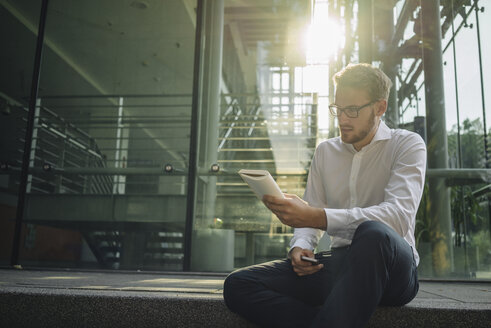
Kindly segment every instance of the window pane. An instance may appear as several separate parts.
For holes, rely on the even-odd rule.
[[[0,174],[0,265],[10,265],[16,215],[17,200],[20,178],[19,172],[13,169],[21,169],[23,154],[26,122],[28,110],[29,97],[31,89],[32,74],[37,38],[36,32],[39,22],[39,14],[41,6],[41,1],[16,1],[0,5],[0,44],[2,45],[0,55],[0,164],[5,165],[10,169],[3,169]],[[22,236],[27,235],[26,226],[22,225]]]
[[[281,83],[283,91],[284,90],[289,90],[289,73],[282,73],[281,77],[282,79],[282,83]]]
[[[273,90],[279,90],[281,89],[281,85],[280,74],[274,74],[272,75],[273,83]]]
[[[24,265],[122,269],[182,270],[184,251],[183,246],[186,202],[194,47],[194,14],[180,1],[150,2],[137,6],[130,2],[116,6],[107,1],[86,3],[73,1],[52,0],[49,4],[45,49],[41,73],[38,115],[34,130],[33,171],[28,188],[26,214],[28,240],[21,250],[21,261]],[[45,166],[53,168],[44,173]]]
[[[269,1],[226,1],[223,10],[223,59],[216,76],[223,74],[220,90],[220,119],[215,125],[208,123],[214,119],[207,103],[202,106],[202,131],[218,131],[218,145],[211,134],[202,135],[209,140],[200,144],[200,176],[198,180],[198,191],[193,243],[198,250],[192,256],[193,270],[226,271],[247,265],[285,256],[292,230],[279,222],[241,179],[237,172],[241,169],[257,169],[268,170],[278,182],[283,191],[302,195],[305,186],[306,174],[312,150],[304,149],[310,137],[299,133],[290,120],[293,115],[293,106],[289,106],[290,100],[310,96],[296,95],[290,88],[293,68],[305,65],[305,58],[298,52],[295,44],[286,45],[292,31],[302,31],[301,27],[307,25],[310,19],[308,1],[278,1],[273,4]],[[233,252],[222,252],[220,257],[213,252],[206,253],[203,249],[210,249],[207,243],[212,240]],[[208,171],[213,160],[220,165],[221,171],[216,176]],[[213,40],[203,40],[205,49],[203,56],[209,51],[213,52]],[[216,93],[205,86],[207,98],[216,97]],[[220,14],[210,16],[214,23],[220,24]],[[228,98],[233,99],[233,105],[222,100]],[[298,119],[305,121],[307,116]]]

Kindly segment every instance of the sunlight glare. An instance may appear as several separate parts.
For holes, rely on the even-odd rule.
[[[306,37],[306,44],[307,50],[306,54],[308,64],[326,64],[334,57],[338,50],[343,47],[344,40],[342,27],[333,19],[328,19],[327,3],[320,2],[316,4],[315,10],[312,23],[308,29]]]

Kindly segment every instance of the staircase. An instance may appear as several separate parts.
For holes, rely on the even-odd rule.
[[[122,120],[110,120],[106,117],[94,118],[69,106],[61,111],[67,118],[61,116],[58,109],[54,111],[38,103],[35,112],[34,130],[26,202],[26,213],[24,222],[31,224],[32,230],[37,226],[46,226],[79,231],[97,262],[96,267],[106,269],[133,268],[160,270],[182,270],[184,251],[183,219],[185,215],[185,196],[119,194],[118,183],[121,183],[121,176],[103,172],[111,169],[111,166],[124,167],[123,164],[108,160],[106,153],[115,151],[108,147],[107,137],[100,138],[104,141],[104,149],[100,149],[97,140],[89,135],[91,128],[100,126],[110,121],[108,129],[113,128],[113,121],[122,126]],[[9,98],[12,110],[0,120],[1,134],[0,145],[2,149],[0,157],[1,173],[8,176],[9,185],[7,191],[15,196],[19,182],[28,109],[19,103]],[[85,169],[101,172],[96,174],[70,173]],[[173,211],[175,215],[166,210],[174,206],[180,207],[181,211]],[[140,214],[131,209],[139,206],[142,213]]]

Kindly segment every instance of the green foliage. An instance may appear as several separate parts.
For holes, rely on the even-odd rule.
[[[476,225],[479,221],[483,219],[479,214],[480,205],[478,200],[474,196],[470,187],[468,186],[458,186],[451,189],[451,207],[453,222],[453,226],[455,234],[455,246],[460,247],[465,239],[466,237],[464,227],[469,227],[469,223]]]
[[[451,187],[451,211],[453,220],[453,227],[455,234],[455,245],[460,247],[465,237],[464,232],[464,224],[468,227],[470,223],[477,226],[484,218],[479,215],[480,207],[478,199],[472,194],[472,189],[468,186]],[[428,184],[426,182],[425,185],[422,197],[416,216],[416,223],[415,232],[416,246],[421,242],[429,242],[432,229],[432,221],[428,214],[431,200],[429,198]]]
[[[485,168],[484,133],[481,118],[474,119],[476,120],[465,119],[460,126],[460,136],[461,166],[459,162],[459,145],[458,126],[454,125],[448,135],[448,148],[450,167],[475,168]],[[455,245],[460,247],[465,237],[464,226],[468,228],[470,224],[476,225],[481,218],[479,216],[479,201],[472,195],[472,190],[470,186],[456,186],[451,189],[451,206],[453,222],[453,226],[455,233]]]
[[[462,168],[485,168],[484,138],[483,127],[480,117],[472,121],[468,119],[464,120],[460,128],[460,147],[462,154]],[[457,125],[454,125],[448,135],[448,150],[450,165],[450,167],[459,167],[458,158],[459,158],[458,135],[458,129]]]
[[[491,252],[491,240],[490,236],[489,231],[485,230],[480,230],[480,231],[470,235],[470,243],[472,247],[477,247],[479,250],[480,257],[484,258],[485,256]]]
[[[418,246],[419,242],[430,242],[430,236],[431,224],[430,219],[428,214],[429,210],[429,196],[428,185],[426,182],[425,184],[422,197],[416,216],[415,236],[416,242],[416,246]]]

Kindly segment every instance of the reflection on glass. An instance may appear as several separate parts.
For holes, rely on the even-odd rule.
[[[319,0],[314,3],[313,12],[301,6],[288,6],[283,1],[256,3],[225,1],[223,9],[204,19],[222,20],[223,61],[214,62],[217,67],[205,68],[204,78],[215,72],[220,82],[220,88],[205,88],[204,97],[219,99],[219,117],[214,117],[208,102],[201,106],[201,131],[218,130],[216,143],[208,132],[201,135],[209,140],[201,142],[196,215],[194,223],[193,247],[211,252],[210,243],[220,244],[226,265],[218,263],[207,266],[193,255],[196,270],[223,271],[285,256],[292,229],[281,224],[252,193],[236,173],[242,168],[270,170],[284,192],[303,194],[307,172],[315,146],[325,138],[336,136],[335,123],[328,111],[329,98],[333,96],[329,86],[333,63],[344,65],[339,51],[347,42],[345,21],[335,19],[337,13],[329,13],[328,2]],[[396,84],[404,96],[400,100],[400,126],[425,134],[425,89],[422,58],[417,38],[412,39],[418,26],[411,20],[404,32],[403,41],[407,41],[412,55],[402,58]],[[418,224],[420,252],[423,256],[421,270],[422,276],[433,276],[425,265],[434,266],[431,247],[432,237],[425,235],[425,220],[420,217]],[[447,99],[455,98],[453,76],[445,79],[445,90],[449,90]],[[457,241],[464,228],[470,221],[455,221],[453,229]],[[206,157],[216,159],[221,168],[218,174],[211,173]],[[453,74],[452,55],[445,53],[445,75]],[[482,217],[489,218],[489,214],[482,212],[484,198],[479,198],[479,209],[467,210],[466,215],[479,212]],[[216,51],[214,40],[204,40],[206,62],[207,51]],[[447,113],[450,132],[453,113],[456,109],[448,100]],[[473,228],[476,232],[489,230],[482,219]],[[356,29],[357,17],[349,21],[351,31]],[[449,134],[449,151],[453,149],[453,136]],[[478,82],[468,80],[473,83],[474,92],[479,89]],[[472,39],[461,32],[465,41],[456,41],[465,43]],[[455,257],[454,275],[460,262]],[[452,38],[447,34],[443,39],[444,44]],[[477,239],[469,235],[465,242]],[[458,18],[455,24],[460,24],[463,18]],[[357,59],[357,54],[353,53],[351,59]],[[466,94],[461,97],[477,97]],[[481,185],[472,187],[473,192]],[[344,6],[340,11],[343,18]],[[216,156],[210,156],[217,149]]]
[[[184,225],[186,209],[187,177],[195,23],[194,2],[160,1],[138,5],[108,1],[69,2],[53,0],[49,4],[45,47],[36,112],[25,220],[27,227],[21,248],[21,264],[27,265],[83,267],[92,268],[182,270],[184,253]]]
[[[303,195],[307,172],[317,138],[317,108],[314,94],[294,89],[301,77],[297,75],[297,69],[306,66],[305,48],[297,46],[305,40],[305,32],[310,22],[310,9],[307,2],[295,0],[295,6],[290,2],[238,3],[234,1],[225,1],[223,12],[223,59],[218,75],[223,74],[219,92],[205,86],[204,96],[210,98],[220,96],[220,116],[215,120],[216,127],[210,127],[209,122],[212,117],[207,103],[202,105],[201,114],[203,118],[201,129],[218,129],[218,143],[211,141],[201,145],[199,152],[212,152],[217,149],[217,159],[221,169],[220,174],[212,175],[208,169],[210,163],[205,160],[200,163],[200,177],[198,181],[197,210],[194,227],[193,252],[198,249],[209,249],[206,260],[201,260],[195,252],[192,256],[193,270],[229,271],[234,268],[285,256],[292,233],[292,229],[281,224],[254,195],[236,172],[241,169],[265,169],[271,173],[283,191]],[[213,51],[215,40],[205,40],[204,56]],[[224,250],[219,255],[211,252],[210,238]],[[210,266],[212,254],[223,261]],[[215,17],[204,17],[219,22],[220,12],[214,12]],[[217,72],[214,67],[204,67],[205,77],[209,71]]]
[[[14,231],[14,224],[16,217],[17,197],[20,178],[19,169],[22,165],[22,160],[25,136],[25,127],[28,109],[29,95],[31,90],[32,74],[37,38],[37,32],[39,21],[39,13],[41,6],[41,1],[19,1],[11,2],[3,1],[0,5],[0,43],[2,47],[0,54],[0,201],[0,264],[10,265]],[[28,233],[25,224],[22,228],[23,237]]]
[[[336,123],[327,110],[334,97],[329,76],[345,64],[357,61],[359,49],[357,3],[349,9],[343,2],[317,1],[224,1],[223,7],[205,4],[200,74],[198,148],[189,150],[192,91],[196,1],[164,1],[120,3],[116,0],[75,2],[50,0],[32,153],[26,212],[21,244],[21,260],[24,265],[173,270],[183,270],[184,224],[187,208],[194,208],[191,269],[199,271],[223,271],[284,256],[293,230],[281,224],[253,194],[236,173],[241,168],[269,170],[284,192],[303,194],[309,165],[316,144],[337,134]],[[484,130],[491,132],[486,108],[491,92],[490,10],[479,11],[482,68],[479,64],[476,11],[465,3],[454,20],[456,57],[448,46],[443,56],[449,169],[482,169],[487,168]],[[10,254],[12,227],[4,222],[13,218],[18,181],[17,172],[3,167],[21,167],[24,119],[29,92],[40,2],[23,0],[0,2],[1,48],[0,100],[1,190],[11,201],[2,203],[0,261],[7,261]],[[445,176],[452,189],[452,263],[452,276],[490,278],[489,180],[449,177]],[[417,130],[424,136],[426,111],[424,65],[417,33],[419,18],[416,11],[397,46],[402,53],[396,77],[400,127]],[[431,243],[436,239],[429,234],[432,220],[424,216],[425,204],[431,203],[431,195],[426,195],[417,224],[422,276],[433,277],[435,264]],[[198,155],[197,181],[188,181],[189,157],[196,151]],[[187,189],[196,182],[196,203],[187,205]],[[441,43],[445,48],[454,37],[448,24]],[[396,3],[397,15],[401,14],[403,3]]]

